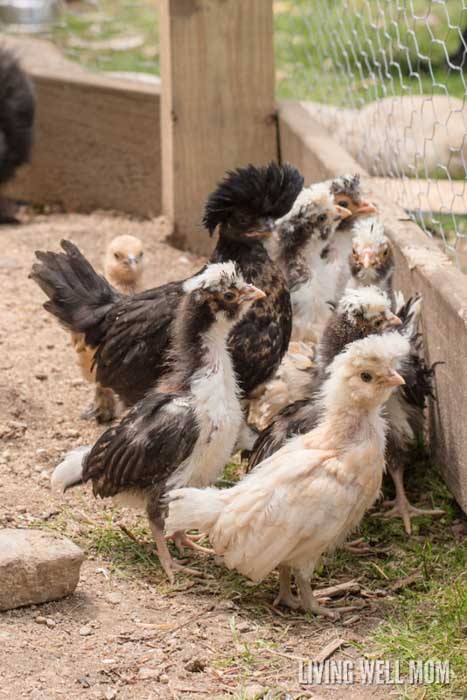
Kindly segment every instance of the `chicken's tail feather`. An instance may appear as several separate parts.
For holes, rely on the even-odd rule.
[[[69,489],[82,483],[83,462],[87,454],[90,452],[91,448],[87,446],[77,448],[68,453],[63,460],[55,469],[51,478],[51,486],[53,491],[60,493],[64,493]]]
[[[92,266],[72,242],[64,240],[60,242],[64,253],[60,253],[36,251],[37,262],[33,264],[30,276],[40,287],[49,299],[43,307],[57,318],[68,330],[87,333],[86,341],[92,345],[98,343],[99,325],[109,309],[121,296],[102,276],[98,275]]]
[[[208,534],[215,525],[223,507],[222,493],[218,489],[212,488],[201,489],[193,488],[181,488],[169,492],[165,499],[168,504],[168,515],[165,523],[168,535],[180,531],[185,531],[193,529],[197,529]]]

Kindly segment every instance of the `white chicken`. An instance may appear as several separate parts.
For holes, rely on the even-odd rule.
[[[280,589],[275,604],[283,603],[293,608],[302,607],[315,613],[334,617],[335,613],[319,605],[312,593],[310,579],[322,554],[340,545],[359,524],[365,512],[376,500],[380,492],[384,468],[385,424],[380,409],[394,389],[405,382],[395,370],[409,352],[409,342],[396,332],[384,337],[372,336],[356,341],[333,360],[321,391],[321,420],[314,430],[291,439],[278,451],[232,488],[226,490],[185,488],[168,492],[168,515],[166,523],[168,533],[196,528],[206,532],[216,553],[222,556],[227,567],[238,571],[254,581],[260,581],[278,566],[280,571]],[[290,578],[293,571],[299,596],[292,595]]]

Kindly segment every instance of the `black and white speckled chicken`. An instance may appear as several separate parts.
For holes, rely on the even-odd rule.
[[[356,288],[364,286],[374,285],[385,291],[391,299],[393,309],[395,309],[395,297],[393,287],[393,277],[395,266],[394,256],[391,243],[385,232],[383,222],[373,216],[356,221],[352,230],[352,249],[348,257],[348,266],[342,270],[339,281],[338,288]]]
[[[173,322],[184,294],[182,281],[173,282],[127,298],[118,294],[109,283],[100,277],[72,243],[64,241],[62,246],[64,253],[38,252],[31,276],[49,297],[44,307],[68,329],[85,334],[86,344],[95,349],[96,379],[102,385],[115,391],[126,405],[131,405],[142,398],[167,369]],[[242,393],[246,395],[275,372],[288,346],[292,326],[290,297],[284,277],[278,266],[272,262],[264,246],[265,240],[271,235],[275,220],[287,212],[302,188],[303,179],[295,168],[273,164],[263,167],[248,166],[229,173],[207,200],[204,222],[211,234],[218,228],[219,238],[211,258],[212,262],[234,260],[247,281],[264,290],[267,297],[255,303],[240,324],[235,328],[229,342]]]
[[[133,505],[146,510],[161,562],[169,578],[173,581],[173,572],[181,566],[172,561],[163,534],[164,510],[160,500],[167,489],[188,485],[207,486],[217,479],[233,451],[243,419],[238,387],[228,346],[228,335],[254,302],[265,297],[263,292],[245,282],[233,262],[208,265],[204,271],[184,283],[185,295],[178,309],[173,346],[174,361],[169,373],[119,420],[100,437],[91,449],[82,448],[69,454],[53,473],[52,484],[54,490],[61,491],[91,480],[94,494],[102,498],[113,497],[125,505]],[[175,539],[187,545],[189,541],[181,532]]]
[[[333,241],[333,245],[334,253],[330,253],[330,257],[338,257],[341,262],[345,262],[352,246],[352,232],[354,224],[368,216],[376,214],[377,210],[376,206],[367,200],[364,194],[360,177],[357,173],[356,175],[346,175],[338,176],[326,182],[337,204],[350,210],[352,214],[352,216],[343,220],[339,226]]]
[[[276,222],[276,236],[271,250],[274,258],[284,270],[291,294],[293,313],[293,324],[292,339],[300,341],[316,341],[330,313],[328,301],[335,298],[334,278],[328,274],[328,262],[322,258],[322,251],[331,241],[341,221],[352,215],[350,211],[335,204],[334,199],[327,183],[318,183],[302,190],[290,211]]]
[[[18,167],[29,161],[32,145],[35,102],[32,84],[13,53],[7,48],[0,46],[0,187],[9,181],[14,175]],[[6,224],[17,223],[6,200],[0,197],[0,224]]]
[[[276,451],[289,439],[295,435],[307,432],[315,426],[318,414],[317,404],[314,400],[315,394],[325,377],[326,369],[332,361],[349,343],[375,333],[381,333],[389,328],[401,325],[400,319],[391,312],[389,299],[386,294],[374,287],[352,290],[348,290],[341,299],[337,308],[329,320],[323,333],[318,349],[317,364],[312,373],[307,391],[307,398],[293,402],[281,410],[266,429],[261,432],[253,448],[249,462],[249,469],[253,468]]]
[[[403,374],[406,384],[388,400],[386,407],[389,429],[387,437],[386,456],[387,468],[395,486],[395,500],[383,504],[392,506],[383,517],[401,517],[406,532],[409,536],[412,530],[411,518],[419,515],[440,516],[444,511],[437,509],[424,509],[414,506],[408,499],[405,491],[404,474],[410,463],[411,450],[419,438],[423,437],[424,415],[429,397],[434,398],[433,389],[433,376],[437,362],[428,368],[423,357],[423,344],[419,329],[422,298],[418,296],[408,301],[398,312],[403,320],[403,333],[410,342],[410,354],[404,365]]]

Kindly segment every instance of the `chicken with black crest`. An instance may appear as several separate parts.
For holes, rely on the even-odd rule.
[[[34,264],[31,275],[49,299],[44,305],[67,329],[85,334],[86,344],[95,349],[96,379],[103,386],[113,389],[128,407],[143,397],[147,391],[167,370],[174,320],[184,295],[184,281],[177,281],[128,297],[121,295],[97,273],[72,243],[65,241],[61,243],[65,253],[37,252],[38,261]],[[303,179],[297,170],[291,166],[272,163],[263,167],[249,166],[230,172],[207,200],[204,222],[211,234],[218,228],[219,237],[210,262],[234,260],[247,281],[264,290],[267,298],[255,303],[242,321],[232,332],[229,343],[241,391],[246,396],[275,372],[289,344],[292,321],[290,298],[286,282],[280,269],[270,258],[264,246],[274,227],[274,221],[289,210],[303,185]]]

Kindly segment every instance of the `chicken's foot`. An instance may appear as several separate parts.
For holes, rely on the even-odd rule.
[[[182,572],[194,576],[202,577],[204,575],[197,570],[186,567],[173,559],[168,549],[165,537],[162,529],[154,522],[150,519],[150,527],[155,541],[160,562],[171,584],[174,584],[174,572]]]
[[[339,612],[331,610],[319,604],[316,598],[314,597],[309,580],[297,571],[295,576],[301,599],[301,607],[306,610],[312,612],[317,615],[327,616],[331,619],[337,619],[339,616]]]
[[[383,506],[390,507],[390,510],[382,514],[377,514],[381,517],[386,518],[400,517],[403,521],[405,530],[408,536],[412,534],[411,518],[417,516],[441,516],[446,512],[439,509],[421,509],[411,504],[406,495],[403,478],[403,471],[399,468],[393,469],[389,468],[390,473],[393,480],[396,492],[395,500],[383,502]]]
[[[291,592],[291,572],[290,567],[282,565],[279,568],[279,592],[273,603],[274,607],[276,607],[281,604],[294,610],[300,608],[300,599]]]

